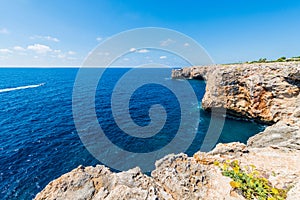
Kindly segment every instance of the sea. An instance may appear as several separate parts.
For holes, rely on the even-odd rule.
[[[101,160],[97,159],[87,148],[75,126],[72,102],[74,86],[79,69],[75,68],[0,68],[0,199],[31,199],[51,181],[79,166],[94,166],[98,164],[103,164]],[[152,105],[160,104],[165,110],[167,117],[158,138],[152,137],[153,140],[133,137],[129,137],[117,124],[112,113],[112,94],[118,83],[132,68],[112,68],[105,70],[101,77],[96,88],[95,99],[95,110],[99,124],[107,137],[115,145],[130,152],[146,153],[160,149],[164,154],[163,147],[176,137],[178,141],[185,141],[185,134],[175,135],[179,128],[181,112],[180,108],[181,102],[176,99],[176,94],[165,86],[150,82],[140,87],[131,95],[130,100],[126,103],[125,95],[119,93],[114,100],[117,104],[128,108],[131,120],[139,126],[146,127],[151,123],[151,117],[149,111]],[[205,82],[200,80],[187,80],[196,96],[197,103],[189,105],[188,112],[199,114],[199,119],[193,140],[185,152],[191,156],[200,149],[210,125],[211,113],[201,110],[201,103],[205,90]],[[226,118],[222,127],[220,136],[213,144],[233,142],[246,142],[248,138],[264,130],[265,126],[249,121],[232,118]],[[179,89],[186,81],[171,79],[171,69],[151,69],[151,76],[159,77],[167,85],[174,85]],[[131,80],[148,77],[146,69],[139,69],[142,76],[132,76]],[[186,134],[189,134],[188,124],[186,124]],[[101,149],[104,155],[108,149]],[[126,170],[127,164],[123,162],[123,166]],[[112,167],[111,171],[120,171]],[[189,101],[188,95],[184,101]],[[83,93],[82,100],[86,99]],[[82,113],[86,112],[83,107]],[[166,151],[165,154],[172,153]],[[144,134],[140,132],[136,134]]]

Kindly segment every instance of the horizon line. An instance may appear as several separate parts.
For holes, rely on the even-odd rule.
[[[6,65],[8,66],[0,66],[0,70],[2,68],[139,68],[139,66],[134,66],[130,65],[126,66],[95,66],[67,66],[69,65],[63,66],[24,66],[10,65],[12,66]],[[187,67],[191,67],[189,66],[169,66],[170,68]],[[158,67],[146,67],[149,68],[160,68]],[[165,67],[160,67],[163,68]]]

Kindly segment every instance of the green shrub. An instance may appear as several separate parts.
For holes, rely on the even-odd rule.
[[[236,190],[241,191],[244,197],[249,200],[255,199],[260,200],[282,200],[286,199],[288,189],[280,189],[272,186],[272,184],[257,171],[255,166],[251,165],[250,167],[246,167],[243,169],[239,166],[239,162],[236,160],[231,162],[229,161],[220,164],[217,160],[214,164],[220,167],[224,176],[230,177],[233,181],[230,182],[231,187]]]
[[[278,62],[286,62],[286,57],[282,57],[276,60]]]
[[[267,59],[265,58],[261,58],[257,61],[260,63],[266,63],[267,61]]]
[[[296,58],[300,59],[300,56],[296,56],[291,58],[295,58],[298,59]]]

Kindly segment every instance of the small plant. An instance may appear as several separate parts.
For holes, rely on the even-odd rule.
[[[286,199],[287,193],[287,189],[280,189],[273,187],[271,183],[265,177],[261,176],[254,165],[246,166],[243,170],[239,165],[239,161],[235,160],[231,162],[228,159],[226,162],[222,163],[215,161],[215,165],[220,167],[224,176],[230,177],[233,181],[230,182],[231,187],[236,190],[241,191],[244,197],[249,200],[255,199],[260,200],[282,200]]]

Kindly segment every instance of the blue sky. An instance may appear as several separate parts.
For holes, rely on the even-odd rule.
[[[88,1],[80,0],[0,0],[0,66],[30,66],[34,65],[53,66],[79,66],[90,51],[96,47],[103,40],[118,33],[129,29],[145,27],[160,27],[172,29],[183,33],[191,37],[204,47],[216,63],[226,63],[252,60],[264,57],[271,59],[286,56],[300,56],[300,1],[294,0],[285,1],[273,0],[260,0],[244,1],[240,0],[214,1],[198,1],[187,0],[183,1],[133,0],[124,1],[116,0],[92,0]]]

